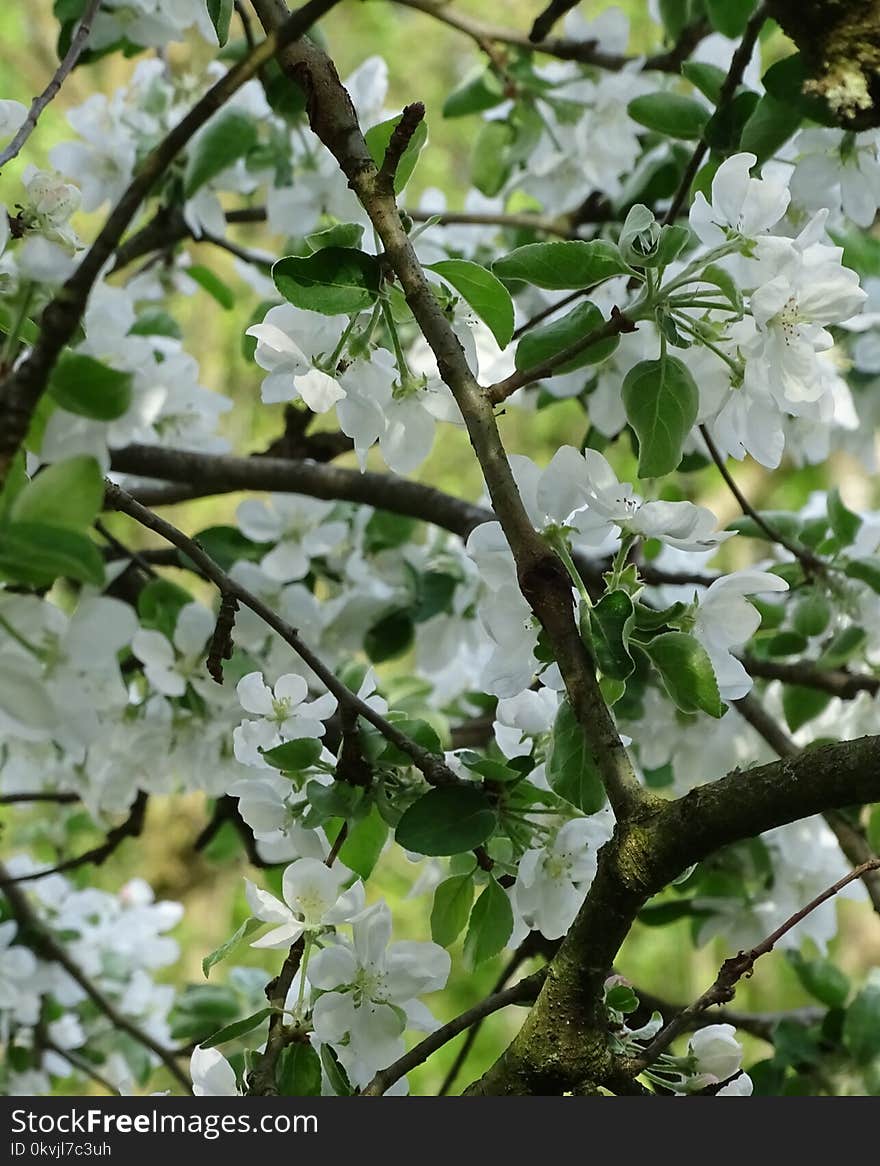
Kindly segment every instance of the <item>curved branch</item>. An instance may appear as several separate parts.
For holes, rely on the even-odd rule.
[[[196,133],[265,63],[298,38],[339,0],[310,0],[292,15],[287,15],[255,50],[231,68],[190,110],[149,155],[108,218],[94,242],[71,276],[43,312],[39,337],[30,353],[4,382],[2,388],[3,423],[0,427],[0,487],[4,484],[13,459],[25,438],[33,414],[45,389],[50,375],[65,345],[70,342],[83,315],[91,291],[142,203],[179,153]]]
[[[387,1068],[378,1072],[361,1092],[360,1096],[380,1096],[407,1073],[422,1063],[459,1034],[495,1012],[512,1004],[533,1003],[547,974],[547,969],[541,969],[512,986],[492,994],[436,1030]]]
[[[126,514],[182,551],[224,595],[230,596],[249,608],[286,641],[342,705],[346,705],[378,729],[381,734],[409,756],[428,782],[433,785],[457,784],[459,780],[448,768],[441,758],[420,746],[342,683],[302,640],[295,629],[261,600],[224,572],[196,541],[190,538],[166,520],[155,514],[113,483],[105,482],[105,505]]]
[[[125,821],[107,832],[104,842],[82,854],[63,861],[52,867],[11,878],[7,876],[0,877],[0,890],[4,890],[9,884],[29,882],[55,874],[63,873],[87,864],[102,865],[119,847],[124,840],[130,837],[138,837],[141,833],[144,825],[148,796],[145,792],[139,791]],[[59,800],[59,795],[53,795],[51,800]]]
[[[79,985],[88,997],[117,1029],[126,1033],[156,1056],[189,1094],[191,1088],[189,1079],[177,1064],[172,1053],[122,1013],[117,1007],[88,977],[34,912],[26,897],[9,875],[4,865],[0,862],[0,884],[13,916],[21,927],[30,935],[33,948],[46,960],[59,964]]]
[[[11,141],[0,154],[0,169],[17,156],[30,136],[36,128],[39,117],[54,98],[73,69],[85,49],[91,33],[91,27],[102,0],[88,0],[65,55],[44,91],[33,100],[25,120]]]
[[[491,401],[472,373],[459,340],[431,288],[404,227],[393,195],[380,178],[358,123],[353,104],[332,62],[316,45],[302,40],[278,55],[283,72],[305,91],[311,128],[337,160],[384,246],[387,262],[399,281],[409,306],[434,355],[441,377],[450,389],[461,412],[496,513],[514,557],[521,592],[542,625],[562,675],[571,706],[594,753],[603,783],[617,815],[625,815],[653,796],[641,787],[598,685],[594,663],[579,634],[574,617],[571,582],[562,563],[533,526],[521,498],[499,434]],[[285,0],[253,0],[257,15],[266,30],[279,26],[287,17]]]

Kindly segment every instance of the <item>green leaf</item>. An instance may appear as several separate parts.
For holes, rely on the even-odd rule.
[[[609,990],[605,998],[606,1007],[625,1015],[635,1012],[639,1006],[639,1000],[631,986],[624,984],[618,984]]]
[[[443,748],[435,728],[424,720],[403,718],[398,714],[389,714],[389,718],[398,730],[406,734],[412,741],[435,755],[442,757]],[[393,743],[386,741],[380,734],[381,748],[379,756],[383,763],[394,765],[412,765],[412,759]]]
[[[427,125],[424,119],[417,126],[400,158],[394,178],[394,193],[399,194],[407,184],[416,166],[422,149],[427,141]],[[377,167],[381,167],[386,151],[394,131],[403,117],[403,113],[370,128],[365,135],[366,144]]]
[[[360,224],[352,223],[338,223],[321,231],[305,236],[305,242],[312,251],[316,252],[331,246],[345,248],[358,248],[362,240],[364,227]]]
[[[789,730],[794,733],[801,727],[817,717],[822,713],[832,699],[831,694],[796,685],[784,685],[782,699],[782,708]]]
[[[795,605],[792,617],[792,624],[795,631],[806,637],[811,637],[820,635],[827,629],[832,617],[831,607],[826,597],[817,591],[813,591],[800,597]]]
[[[184,606],[193,601],[193,596],[183,588],[169,580],[158,578],[150,581],[139,594],[137,604],[140,621],[145,628],[161,631],[167,638],[172,639],[180,611]]]
[[[605,805],[605,793],[597,763],[585,734],[576,718],[567,698],[563,698],[555,719],[549,754],[546,763],[546,776],[549,785],[557,794],[588,814],[595,813]]]
[[[588,241],[573,240],[530,244],[520,247],[493,263],[493,271],[502,279],[519,280],[547,290],[572,290],[591,287],[617,275],[630,274],[631,270],[613,244],[602,240]]]
[[[514,307],[510,294],[498,278],[491,271],[480,265],[463,259],[448,259],[431,264],[427,267],[449,282],[462,296],[477,315],[489,328],[502,350],[511,342],[514,329]]]
[[[874,1060],[880,1052],[880,972],[875,968],[869,975],[866,983],[846,1011],[843,1028],[843,1043],[856,1062],[860,1064],[867,1064]]]
[[[780,103],[798,111],[801,116],[827,126],[837,126],[835,115],[825,98],[813,92],[805,93],[805,86],[809,78],[808,70],[800,52],[796,52],[775,62],[764,74],[762,81],[768,93]]]
[[[388,834],[388,827],[374,805],[366,816],[353,823],[339,852],[339,859],[345,866],[354,871],[365,880],[370,877],[383,850]]]
[[[851,561],[845,565],[844,572],[848,577],[856,579],[864,583],[874,591],[880,594],[880,557],[868,557],[863,559]]]
[[[606,321],[597,306],[589,302],[578,305],[563,317],[550,323],[533,328],[524,334],[517,345],[515,363],[517,370],[524,371],[552,358],[604,325]],[[615,351],[621,339],[616,334],[589,346],[557,369],[554,375],[561,375],[605,360]]]
[[[302,819],[302,825],[309,829],[324,825],[332,818],[350,819],[356,815],[364,800],[365,790],[362,786],[353,786],[337,780],[326,786],[317,781],[313,780],[307,783],[305,792],[311,806]]]
[[[241,1007],[238,995],[229,985],[188,985],[175,1000],[171,1015],[171,1035],[175,1040],[199,1042],[217,1031],[218,1027],[234,1020],[240,1015]]]
[[[321,1096],[321,1058],[309,1042],[297,1041],[286,1046],[282,1051],[276,1070],[276,1082],[279,1097],[304,1097]]]
[[[443,572],[429,571],[418,577],[416,606],[411,610],[411,617],[415,623],[425,622],[441,612],[449,610],[459,579],[455,576]]]
[[[716,105],[719,100],[726,76],[726,72],[717,66],[705,62],[695,61],[685,61],[681,69],[682,75]]]
[[[401,655],[409,649],[414,639],[414,624],[409,611],[396,611],[388,614],[366,631],[363,643],[364,649],[372,663],[381,663]]]
[[[17,522],[0,529],[0,578],[10,581],[36,587],[48,586],[61,576],[102,587],[104,583],[104,562],[96,545],[83,533],[60,526],[34,522]]]
[[[635,665],[627,649],[628,635],[633,622],[634,612],[632,600],[624,590],[617,590],[604,595],[589,611],[589,620],[592,648],[599,668],[604,676],[618,680],[626,680],[634,670]]]
[[[705,0],[706,8],[709,19],[714,29],[729,38],[738,38],[742,35],[757,4],[757,0]]]
[[[376,258],[354,248],[326,247],[307,257],[290,256],[280,259],[272,268],[273,279],[280,294],[288,301],[301,308],[328,315],[353,314],[371,306],[379,295],[380,271]]]
[[[203,975],[208,978],[212,967],[230,957],[235,951],[240,946],[256,932],[265,926],[262,920],[254,917],[248,917],[231,937],[203,959],[202,964]]]
[[[491,835],[497,823],[497,816],[482,788],[463,786],[434,789],[421,797],[405,811],[396,829],[396,840],[403,848],[422,854],[436,856],[451,855],[471,850],[480,845]]]
[[[855,656],[861,653],[867,639],[867,634],[864,628],[856,626],[849,626],[836,633],[816,661],[816,666],[821,669],[828,669],[837,668],[847,663]]]
[[[274,1011],[271,1007],[264,1007],[251,1015],[221,1028],[200,1044],[202,1048],[212,1048],[242,1036],[256,1028]]]
[[[696,638],[688,634],[680,632],[666,632],[652,640],[645,649],[659,673],[670,697],[680,710],[689,713],[702,711],[718,719],[725,714],[726,706],[720,697],[717,680],[708,654]]]
[[[514,919],[508,895],[491,875],[489,881],[471,911],[469,926],[464,944],[465,962],[473,969],[502,950],[512,934]]]
[[[231,310],[235,304],[235,295],[231,288],[210,269],[202,265],[193,265],[186,268],[186,274],[202,287],[224,310]]]
[[[130,407],[132,396],[132,374],[115,370],[87,355],[67,351],[61,357],[50,377],[48,390],[57,404],[68,411],[100,421],[112,421],[124,415]]]
[[[205,528],[195,536],[195,540],[222,569],[227,571],[237,562],[241,560],[257,562],[263,558],[266,552],[266,548],[248,539],[237,527],[222,525]],[[187,555],[181,554],[181,560],[185,565],[191,562]]]
[[[686,140],[696,140],[701,137],[711,113],[701,102],[674,93],[659,91],[635,98],[627,107],[629,115],[633,120],[649,129],[668,137]]]
[[[336,1096],[352,1096],[353,1090],[344,1068],[340,1063],[337,1055],[330,1044],[322,1044],[320,1048],[320,1058],[329,1082]]]
[[[86,532],[101,508],[104,490],[102,472],[96,460],[90,456],[78,456],[46,467],[21,491],[12,507],[10,516],[13,522],[35,522]]]
[[[759,163],[771,157],[793,136],[801,124],[802,114],[799,106],[780,101],[766,92],[759,101],[744,127],[740,142],[740,150],[756,154]]]
[[[841,546],[848,546],[853,543],[862,525],[862,519],[846,507],[841,498],[838,487],[834,487],[827,494],[827,510],[830,526]]]
[[[258,139],[256,124],[250,117],[237,109],[225,109],[213,118],[195,140],[187,158],[184,174],[184,194],[187,199],[191,198],[201,187],[231,166],[256,146]]]
[[[516,130],[507,122],[494,120],[484,122],[477,136],[471,158],[471,180],[475,188],[488,197],[495,197],[500,191],[511,172],[513,164],[511,150],[516,138]]]
[[[448,947],[454,942],[466,925],[470,913],[474,895],[473,875],[468,874],[451,877],[440,883],[435,889],[430,920],[432,940],[444,947]]]
[[[518,780],[522,776],[519,772],[503,762],[482,755],[472,750],[463,750],[457,754],[460,761],[469,771],[476,773],[490,781],[505,783]]]
[[[405,545],[411,538],[418,524],[416,519],[377,510],[371,516],[364,529],[364,548],[367,554],[373,554],[388,549],[392,549]]]
[[[208,14],[217,35],[219,45],[221,49],[228,41],[231,18],[234,6],[233,0],[207,0],[207,6]]]
[[[505,99],[504,88],[500,79],[494,70],[480,66],[473,72],[445,99],[442,109],[442,116],[447,119],[460,117],[494,108]]]
[[[666,355],[658,359],[640,362],[627,374],[622,387],[622,397],[627,418],[639,440],[639,457],[638,474],[640,478],[658,477],[673,472],[681,460],[683,444],[697,420],[699,404],[699,391],[690,370],[677,358]]]
[[[844,972],[830,960],[824,959],[807,960],[797,951],[788,952],[790,961],[803,987],[814,997],[829,1008],[843,1008],[850,993],[850,981]]]
[[[322,749],[321,741],[310,738],[303,738],[286,742],[276,747],[262,752],[262,757],[270,766],[285,772],[296,773],[309,768],[319,759]]]

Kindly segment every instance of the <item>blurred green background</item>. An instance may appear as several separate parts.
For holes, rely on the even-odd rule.
[[[480,58],[472,42],[422,14],[379,0],[346,0],[323,25],[343,78],[370,54],[382,54],[390,68],[389,106],[395,109],[417,98],[427,105],[430,140],[408,194],[414,203],[427,185],[442,188],[451,207],[461,207],[468,185],[469,158],[477,119],[443,120],[440,111],[444,98]],[[152,799],[143,838],[127,841],[103,868],[77,872],[75,878],[114,890],[134,874],[148,879],[158,896],[183,901],[187,914],[177,933],[183,958],[165,977],[178,985],[202,982],[200,959],[228,936],[246,915],[241,876],[252,873],[238,848],[222,835],[206,854],[195,856],[191,847],[209,812],[201,795]],[[247,291],[229,312],[203,293],[173,305],[184,332],[186,347],[201,361],[202,383],[233,398],[236,406],[226,423],[226,433],[238,453],[264,447],[281,429],[281,408],[259,406],[260,371],[242,358],[241,338],[258,298]],[[676,1002],[687,1002],[711,982],[726,951],[716,943],[694,953],[686,921],[660,930],[636,925],[617,969],[647,990]],[[0,96],[27,102],[44,87],[57,62],[51,0],[8,0],[0,10]],[[133,63],[114,56],[77,70],[42,119],[24,152],[0,177],[0,200],[13,207],[22,170],[28,162],[45,167],[50,146],[69,135],[63,112],[97,91],[108,93],[125,81]],[[501,421],[508,448],[545,462],[560,444],[578,439],[588,425],[580,406],[569,401],[534,415],[513,411]],[[383,861],[370,893],[386,895],[393,911],[396,938],[429,938],[430,895],[407,899],[417,870],[402,858]],[[481,478],[464,435],[445,426],[418,477],[472,498],[479,497]],[[761,1010],[793,1007],[810,1002],[783,956],[770,955],[737,994],[737,1008]],[[797,507],[825,478],[821,468],[769,476],[752,462],[737,468],[737,477],[756,505]],[[880,959],[880,920],[862,909],[844,903],[838,949],[842,966],[857,978]],[[490,990],[504,961],[496,959],[472,975],[459,966],[448,990],[428,1002],[442,1020],[457,1014]],[[513,1009],[485,1024],[459,1084],[464,1085],[490,1064],[520,1022]],[[533,0],[465,0],[454,7],[499,24],[526,30],[539,7]],[[174,507],[169,516],[188,531],[231,519],[239,497],[231,496]],[[723,523],[738,513],[730,498],[709,473],[689,476],[688,493],[713,507]],[[39,813],[18,812],[3,833],[4,851],[27,849],[38,829]],[[414,1093],[434,1092],[461,1038],[410,1077]],[[171,47],[168,59],[175,70],[196,70],[211,57],[203,43]],[[645,0],[626,0],[621,5],[633,19],[633,49],[644,47],[651,27]],[[207,264],[239,287],[228,256],[212,248],[192,246],[194,261]],[[73,820],[75,850],[86,849],[94,833],[85,816]],[[238,962],[277,971],[275,957],[246,949]],[[266,249],[258,227],[237,228],[231,236],[249,246]],[[92,238],[99,218],[80,216],[76,223],[84,239]],[[847,495],[852,506],[867,502],[854,478]],[[582,8],[588,16],[613,5],[595,0]],[[766,1048],[750,1040],[750,1051],[761,1056]],[[50,861],[55,856],[35,850],[38,856]],[[223,966],[212,974],[222,981]]]

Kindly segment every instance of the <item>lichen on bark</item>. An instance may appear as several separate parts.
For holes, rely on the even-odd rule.
[[[880,0],[769,0],[768,12],[800,48],[809,76],[805,91],[823,97],[839,124],[847,129],[862,130],[880,125]]]

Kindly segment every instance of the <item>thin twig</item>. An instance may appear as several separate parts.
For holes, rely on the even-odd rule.
[[[762,2],[748,22],[741,41],[733,55],[728,72],[722,85],[716,105],[716,119],[733,100],[750,62],[761,30],[768,17],[768,5]],[[705,133],[698,141],[683,175],[678,188],[664,219],[664,225],[669,225],[678,217],[687,199],[694,181],[709,149],[709,143]]]
[[[0,888],[5,889],[9,883],[23,883],[66,872],[87,864],[102,865],[119,847],[124,840],[131,837],[138,837],[141,833],[144,825],[148,794],[139,790],[128,816],[124,822],[108,831],[103,843],[79,855],[63,861],[52,867],[11,878],[7,876],[0,877]]]
[[[790,540],[766,521],[752,505],[740,489],[727,467],[726,463],[715,444],[707,426],[703,424],[699,428],[711,458],[745,516],[749,517],[766,536],[768,540],[781,546],[799,561],[808,575],[823,575],[827,573],[827,565],[807,548]]]
[[[18,880],[12,879],[4,865],[0,861],[0,884],[13,916],[21,928],[29,933],[34,950],[46,960],[57,963],[75,980],[100,1011],[109,1019],[115,1028],[127,1034],[158,1057],[172,1075],[189,1093],[191,1087],[189,1079],[176,1063],[173,1054],[122,1013],[118,1008],[91,980],[72,958],[32,909],[25,894],[15,884]]]
[[[447,1043],[466,1029],[495,1012],[512,1004],[523,1004],[534,1002],[547,974],[547,969],[540,969],[511,987],[491,995],[436,1030],[387,1068],[378,1072],[361,1092],[360,1096],[381,1096],[396,1082],[414,1068],[421,1064]]]
[[[105,485],[105,505],[125,513],[175,546],[194,562],[221,592],[232,596],[254,612],[286,641],[337,699],[340,704],[346,704],[375,727],[389,740],[409,756],[428,782],[433,785],[458,784],[459,780],[438,756],[420,746],[349,689],[306,645],[292,626],[261,600],[224,572],[199,544],[170,523],[142,505],[118,486],[108,481]]]
[[[52,1052],[66,1061],[70,1066],[83,1075],[89,1078],[108,1091],[111,1095],[120,1096],[120,1090],[105,1077],[87,1060],[77,1054],[74,1050],[62,1048],[54,1043],[49,1038],[44,1038],[42,1044],[43,1049]]]
[[[30,792],[23,791],[0,795],[0,805],[6,805],[36,802],[49,802],[61,804],[77,803],[81,800],[78,794],[71,792],[36,791]]]
[[[0,154],[0,169],[17,156],[30,136],[36,128],[38,120],[42,113],[57,94],[66,79],[72,71],[85,48],[91,32],[91,27],[102,0],[89,0],[63,59],[44,91],[33,100],[25,120],[12,140]]]
[[[760,957],[769,953],[781,939],[812,912],[869,871],[880,869],[880,858],[874,858],[851,871],[791,916],[760,943],[749,950],[725,960],[714,983],[696,1000],[685,1008],[664,1027],[647,1047],[644,1053],[629,1065],[634,1076],[653,1064],[677,1036],[686,1029],[698,1015],[714,1005],[726,1003],[734,998],[737,984],[742,978],[751,976],[755,964]]]

